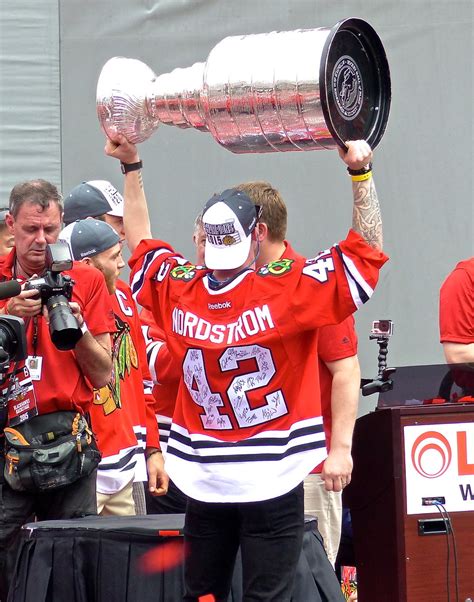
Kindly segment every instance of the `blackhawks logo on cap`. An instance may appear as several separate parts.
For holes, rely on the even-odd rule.
[[[257,271],[257,275],[264,276],[279,276],[291,270],[291,267],[294,260],[290,259],[280,259],[280,260],[272,262],[262,267]]]
[[[230,246],[237,243],[238,242],[234,237],[230,235],[226,235],[222,240],[223,244],[226,246]]]

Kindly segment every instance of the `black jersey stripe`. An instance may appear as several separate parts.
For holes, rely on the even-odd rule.
[[[167,449],[167,453],[175,456],[187,461],[202,464],[212,464],[233,463],[244,464],[247,462],[253,462],[278,461],[292,455],[311,450],[319,449],[325,446],[325,441],[312,441],[303,443],[285,450],[280,453],[266,453],[262,452],[234,455],[225,455],[199,456],[187,453],[168,445]]]
[[[231,448],[260,447],[277,446],[284,447],[291,441],[304,436],[319,434],[323,432],[323,424],[317,424],[296,429],[290,433],[285,437],[273,437],[271,436],[250,438],[234,442],[222,441],[216,441],[202,440],[198,441],[174,430],[171,430],[169,438],[170,441],[175,440],[193,449],[210,449]]]
[[[350,276],[351,280],[355,285],[357,289],[359,298],[364,305],[370,298],[366,292],[361,286],[350,270],[350,268],[344,260],[343,254],[338,244],[335,245],[336,252],[337,252],[346,271],[346,275]]]
[[[139,451],[136,447],[128,452],[121,458],[118,461],[109,463],[101,464],[99,466],[99,470],[124,469],[127,465],[133,461],[134,457]],[[133,466],[135,466],[136,462],[133,462]]]

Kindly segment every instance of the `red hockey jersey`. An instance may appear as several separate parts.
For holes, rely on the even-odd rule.
[[[171,355],[166,344],[164,331],[158,327],[151,311],[144,309],[139,314],[146,346],[147,360],[153,384],[152,393],[154,409],[159,430],[160,445],[163,452],[166,453],[169,434],[181,376],[181,368]]]
[[[144,452],[146,445],[158,447],[157,427],[152,406],[147,405],[144,393],[144,382],[150,381],[144,343],[136,305],[131,295],[130,287],[119,279],[116,284],[116,291],[111,297],[114,312],[116,331],[113,336],[112,345],[113,368],[111,381],[104,387],[94,392],[94,403],[90,413],[92,425],[97,438],[99,447],[103,455],[97,475],[97,489],[100,493],[109,494],[118,492],[133,479],[143,481],[147,479]]]
[[[205,269],[191,265],[162,241],[143,240],[130,258],[132,291],[138,302],[151,310],[158,325],[165,331],[170,352],[183,369],[167,450],[167,470],[178,487],[190,497],[209,502],[250,502],[276,497],[294,488],[326,455],[320,405],[318,372],[315,368],[317,353],[317,328],[327,324],[339,323],[370,297],[386,256],[370,247],[352,230],[346,240],[311,259],[282,259],[254,271],[247,269],[223,288],[212,290]]]

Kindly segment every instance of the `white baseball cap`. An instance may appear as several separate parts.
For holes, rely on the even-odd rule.
[[[210,269],[234,269],[242,266],[248,257],[251,246],[252,233],[257,223],[260,208],[253,203],[247,194],[236,189],[229,189],[211,198],[205,205],[202,217],[203,227],[206,235],[205,256],[205,265]]]
[[[78,220],[90,217],[97,217],[104,214],[108,214],[114,216],[123,217],[124,200],[122,195],[109,181],[101,180],[91,180],[93,181],[83,182],[74,188],[64,199],[64,215],[63,219],[65,224],[69,224]]]

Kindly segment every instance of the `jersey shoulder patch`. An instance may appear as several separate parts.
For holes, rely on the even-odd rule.
[[[170,277],[175,280],[185,281],[187,282],[191,280],[197,276],[201,272],[207,269],[203,266],[197,266],[189,264],[185,265],[179,265],[174,267],[170,272]]]
[[[272,276],[280,276],[288,272],[292,269],[293,259],[283,259],[271,262],[268,264],[263,266],[257,270],[256,274],[263,277]]]

